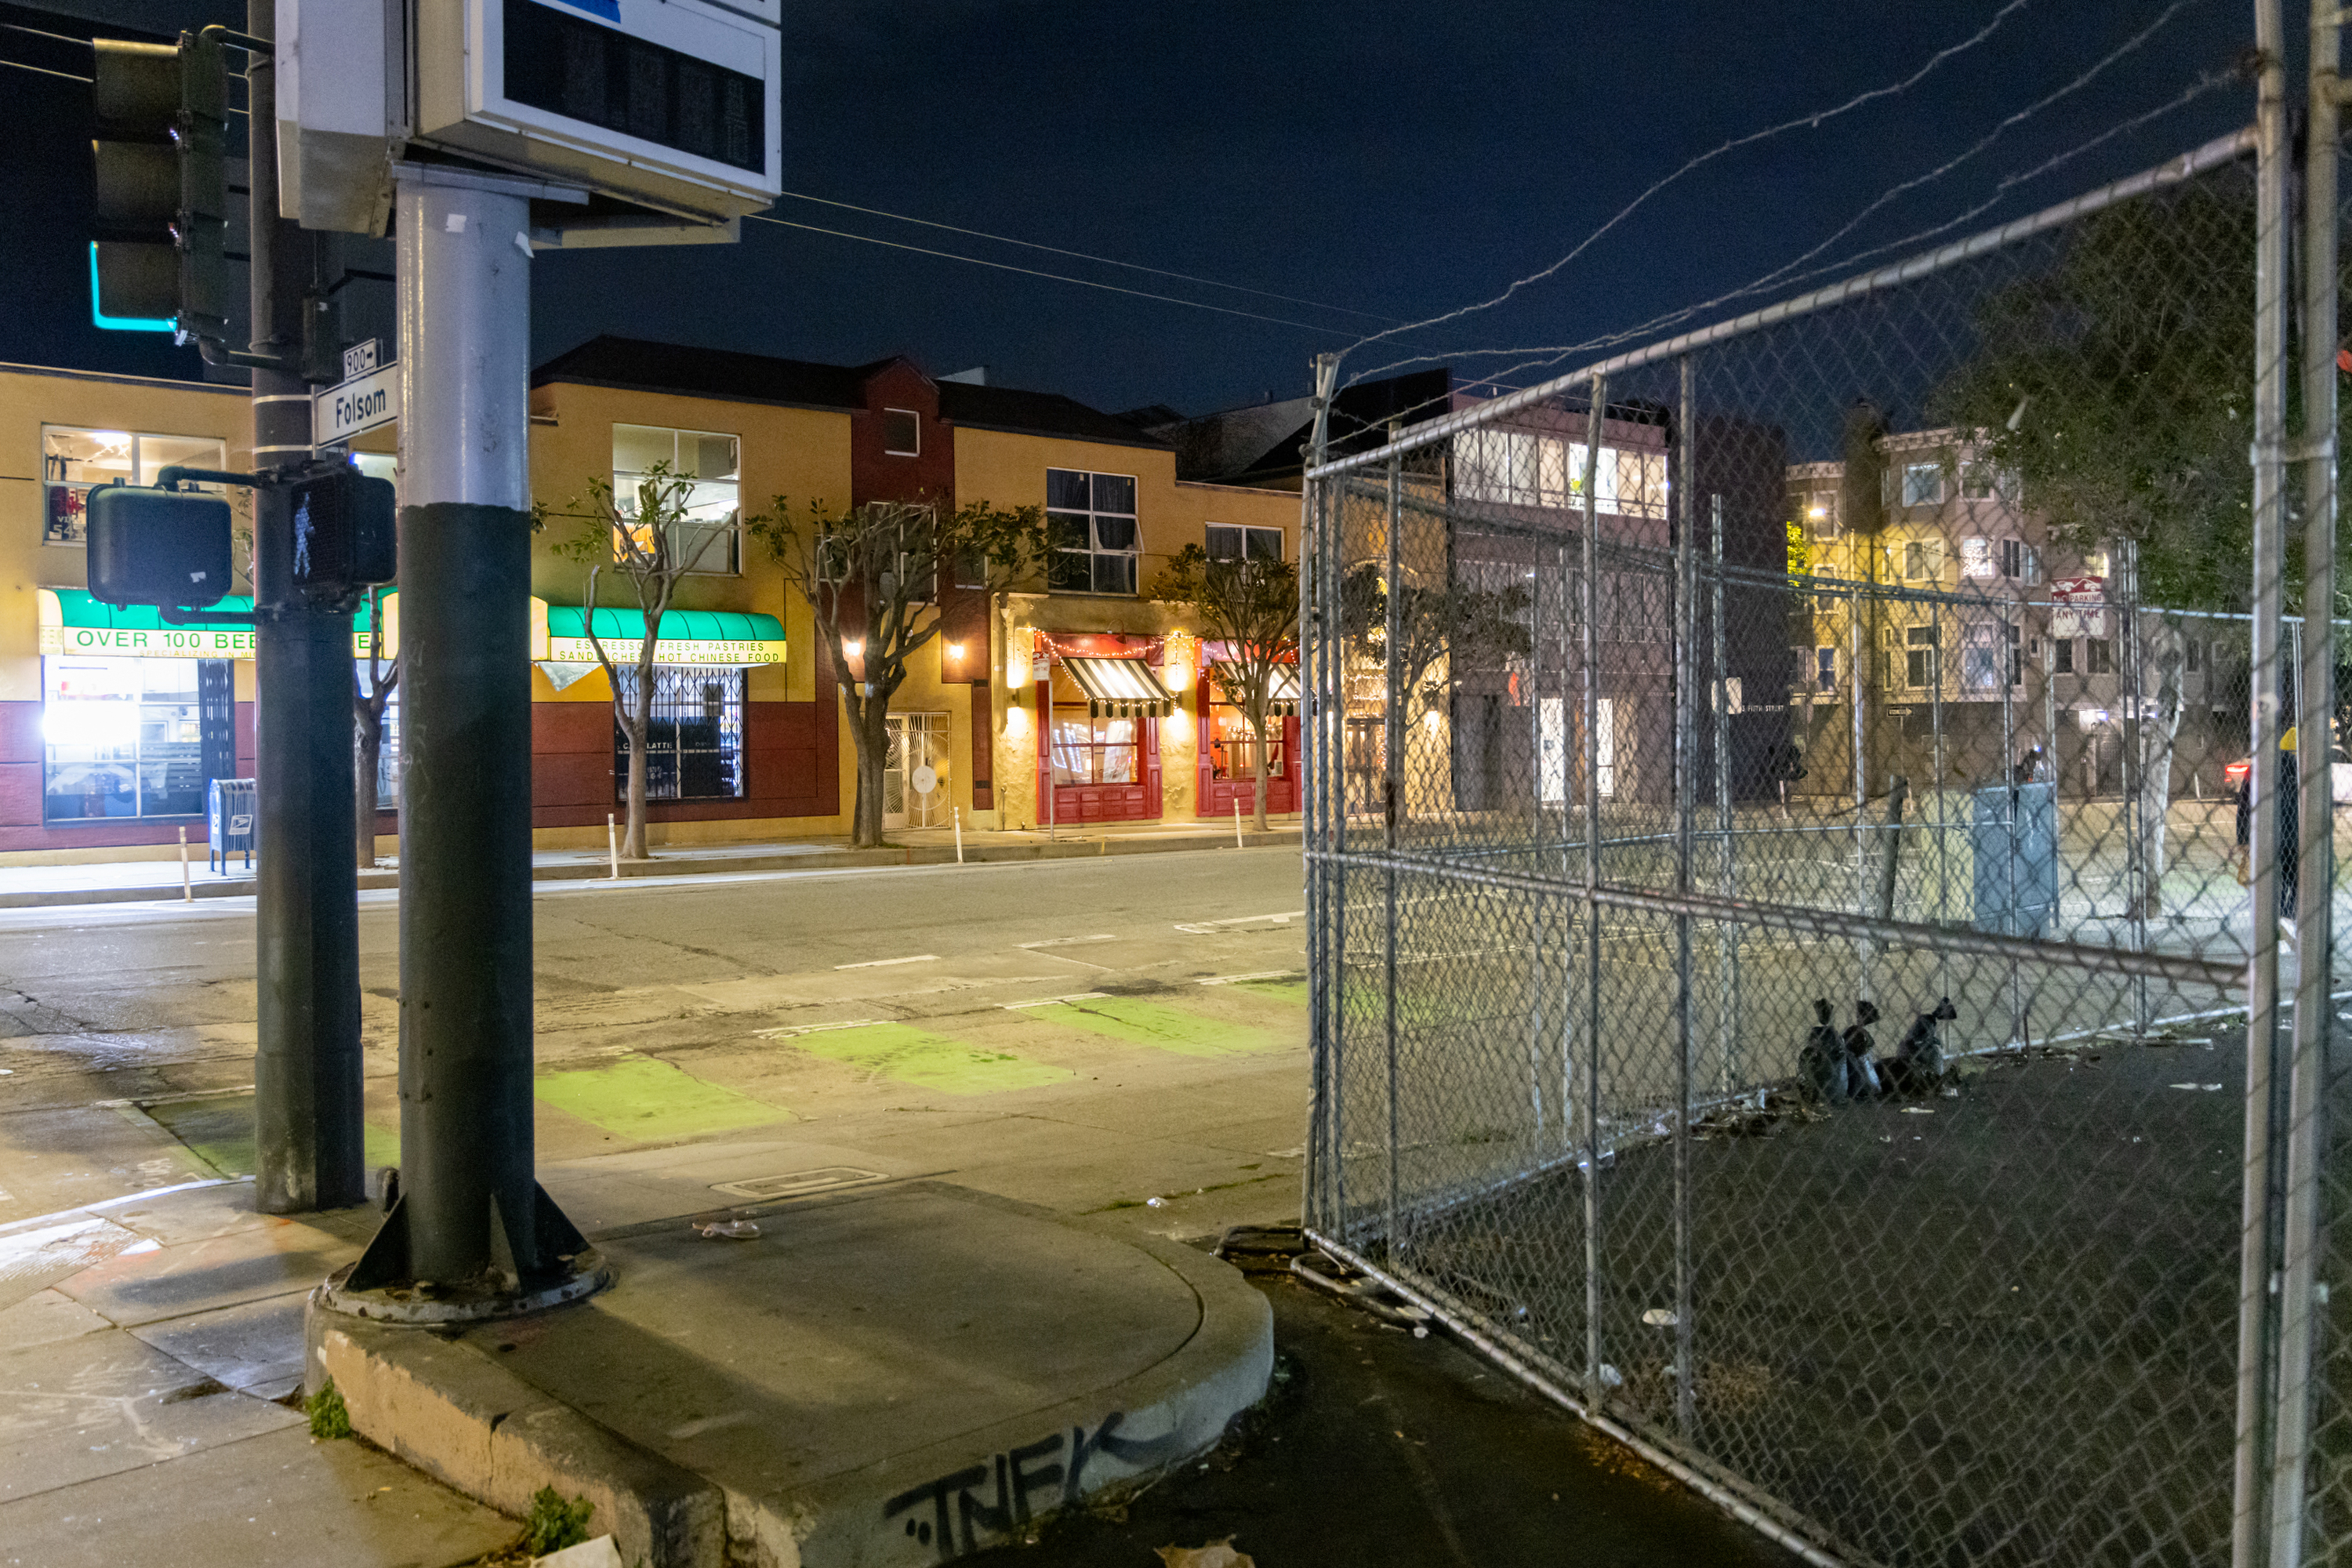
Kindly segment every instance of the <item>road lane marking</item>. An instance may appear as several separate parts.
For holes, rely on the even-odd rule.
[[[833,966],[837,971],[898,965],[938,961],[939,954],[922,954],[910,956],[839,964]]]
[[[1294,920],[1303,919],[1304,910],[1194,922],[1178,922],[1172,928],[1186,934],[1213,934],[1238,927],[1264,923],[1273,926],[1283,926]]]
[[[882,1021],[874,1019],[858,1019],[845,1021],[777,1027],[753,1031],[754,1037],[772,1039],[791,1039],[808,1035],[835,1030],[864,1027]]]
[[[1000,1005],[1004,1010],[1019,1010],[1050,1006],[1105,997],[1108,993],[1091,992]]]
[[[1108,933],[1076,937],[1065,937],[1016,944],[1019,949],[1031,950],[1076,944],[1117,941],[1117,936]]]
[[[1304,980],[1305,971],[1290,969],[1198,979],[1195,984],[1203,986],[1217,986],[1270,981]]]

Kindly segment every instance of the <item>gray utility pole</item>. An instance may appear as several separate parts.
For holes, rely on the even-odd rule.
[[[395,169],[401,453],[400,567],[403,657],[400,1054],[402,1159],[398,1203],[358,1266],[330,1288],[330,1301],[373,1317],[441,1320],[503,1315],[586,1294],[605,1281],[583,1239],[535,1183],[533,1150],[529,637],[530,538],[528,444],[530,199],[582,199],[535,180],[405,163]]]
[[[280,1215],[350,1205],[365,1197],[353,821],[352,659],[349,616],[310,605],[293,588],[295,542],[290,518],[266,490],[257,496],[254,565],[257,656],[257,911],[258,1043],[256,1066],[257,1209]],[[310,391],[301,374],[305,296],[320,240],[278,216],[274,58],[266,52],[248,56],[250,289],[253,350],[278,362],[252,369],[255,469],[264,471],[302,463],[313,457]],[[275,0],[247,0],[247,31],[258,42],[273,37]]]

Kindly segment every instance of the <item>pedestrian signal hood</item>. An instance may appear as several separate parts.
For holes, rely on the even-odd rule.
[[[141,605],[179,609],[198,609],[215,604],[232,590],[232,528],[229,502],[215,494],[111,484],[90,489],[86,500],[87,556],[90,594],[100,601],[118,606]]]

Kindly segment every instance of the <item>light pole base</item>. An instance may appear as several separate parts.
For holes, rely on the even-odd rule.
[[[473,1322],[521,1316],[583,1300],[611,1286],[614,1271],[536,1183],[527,1226],[511,1227],[500,1215],[495,1194],[490,1199],[491,1264],[475,1278],[452,1281],[416,1279],[410,1262],[405,1194],[397,1199],[360,1260],[331,1275],[313,1298],[321,1308],[376,1321],[418,1325]]]

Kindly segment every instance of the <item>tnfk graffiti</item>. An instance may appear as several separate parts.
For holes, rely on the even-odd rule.
[[[1036,1508],[1075,1501],[1081,1493],[1086,1467],[1099,1454],[1137,1468],[1147,1467],[1178,1451],[1181,1434],[1175,1430],[1148,1440],[1118,1436],[1124,1412],[1107,1415],[1090,1436],[1082,1426],[994,1456],[992,1464],[975,1464],[899,1494],[885,1503],[885,1522],[906,1512],[905,1533],[935,1547],[942,1563],[975,1550],[982,1535],[1005,1532],[1031,1520]],[[973,1493],[989,1486],[992,1469],[993,1501],[983,1501]],[[927,1501],[931,1518],[920,1516]]]

